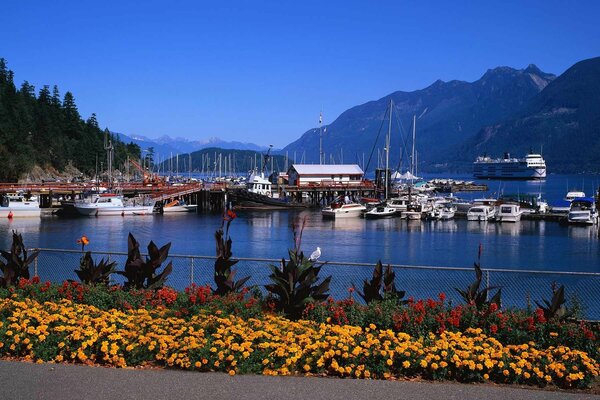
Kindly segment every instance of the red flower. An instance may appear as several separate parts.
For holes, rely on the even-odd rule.
[[[444,302],[446,298],[445,292],[444,294],[443,292],[439,294],[439,298],[440,302]]]
[[[496,334],[498,330],[497,324],[496,326],[495,324],[490,326],[490,331],[492,334]]]
[[[494,312],[498,310],[498,305],[495,303],[491,303],[489,307],[489,311],[493,313]]]

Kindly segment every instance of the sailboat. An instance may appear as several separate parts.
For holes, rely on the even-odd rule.
[[[384,176],[384,201],[381,203],[376,205],[364,214],[365,218],[373,219],[393,217],[399,213],[396,207],[390,207],[388,203],[387,203],[389,195],[388,191],[389,189],[389,157],[390,143],[392,119],[393,102],[390,98],[390,107],[388,131],[386,137],[386,145],[385,149],[386,157],[386,162]]]

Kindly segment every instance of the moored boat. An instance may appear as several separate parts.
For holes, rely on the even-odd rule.
[[[517,222],[521,220],[521,216],[523,212],[521,210],[519,204],[514,204],[506,203],[498,206],[496,216],[496,220],[500,222]]]
[[[32,217],[40,217],[41,211],[37,198],[26,199],[22,194],[7,194],[0,208],[0,218],[9,218]]]
[[[122,197],[114,194],[106,194],[97,196],[91,203],[85,203],[81,202],[75,204],[75,208],[81,215],[88,216],[114,216],[137,215],[141,215],[152,214],[154,208],[154,204],[150,205],[146,205],[128,204],[124,204]]]
[[[400,213],[397,209],[390,207],[386,204],[381,204],[376,206],[375,206],[363,214],[365,218],[372,219],[393,217],[400,214]]]
[[[342,204],[338,203],[332,203],[331,205],[324,208],[321,211],[323,218],[345,218],[360,217],[362,213],[366,211],[366,207],[364,205],[357,203]]]
[[[197,208],[196,204],[191,205],[185,204],[185,202],[178,200],[176,200],[166,204],[163,208],[161,212],[170,214],[173,213],[179,213],[194,212]]]
[[[495,208],[491,206],[487,205],[478,205],[470,208],[467,213],[467,221],[487,221],[492,220],[495,216]]]
[[[570,210],[568,214],[568,223],[573,224],[594,225],[598,223],[598,213],[595,202],[594,198],[588,197],[582,197],[580,198],[575,198],[571,203]]]

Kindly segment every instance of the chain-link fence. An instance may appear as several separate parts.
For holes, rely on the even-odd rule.
[[[482,287],[491,286],[497,288],[489,292],[493,295],[497,289],[502,289],[502,304],[508,307],[536,307],[535,302],[552,298],[552,287],[565,286],[566,297],[571,306],[576,306],[581,309],[586,319],[600,320],[600,273],[539,271],[502,269],[483,269],[483,278]],[[392,265],[396,275],[396,287],[415,299],[436,298],[443,292],[449,300],[455,303],[462,302],[455,288],[464,290],[476,279],[473,268]],[[215,256],[170,255],[162,267],[170,260],[173,264],[173,271],[167,280],[167,284],[176,289],[182,289],[193,283],[197,285],[214,285],[213,277]],[[79,267],[81,252],[71,250],[39,249],[40,253],[34,264],[34,273],[43,281],[61,282],[68,279],[78,280],[75,270]],[[372,277],[374,264],[366,264],[346,262],[325,262],[320,275],[324,277],[332,275],[330,290],[332,297],[338,300],[349,296],[348,289],[355,285],[358,289],[362,288],[363,281]],[[270,265],[281,265],[281,260],[272,259],[238,258],[236,280],[246,276],[251,276],[247,284],[260,287],[269,282]],[[92,252],[95,259],[106,258],[117,263],[117,270],[123,270],[127,257],[127,253],[111,252]],[[123,283],[123,277],[115,274],[112,278],[115,283]]]

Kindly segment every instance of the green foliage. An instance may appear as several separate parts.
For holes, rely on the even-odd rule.
[[[288,317],[292,319],[296,319],[300,318],[304,309],[308,303],[325,300],[329,295],[328,293],[331,276],[327,277],[321,283],[316,284],[322,265],[317,267],[314,262],[304,256],[302,252],[299,253],[295,250],[289,250],[289,262],[282,258],[281,267],[270,265],[272,273],[269,277],[273,283],[266,285],[266,288],[274,298],[275,309],[282,312]]]
[[[236,281],[234,279],[237,271],[232,271],[232,267],[239,261],[231,259],[232,255],[231,247],[233,242],[229,236],[229,229],[231,222],[237,217],[233,211],[228,210],[224,215],[223,222],[228,222],[224,233],[223,226],[215,232],[216,248],[217,258],[214,267],[214,278],[217,288],[213,292],[217,295],[225,295],[232,292],[239,292],[250,277],[248,276]]]
[[[159,249],[152,240],[147,247],[149,257],[143,259],[140,253],[139,244],[132,234],[129,232],[128,241],[128,257],[126,262],[124,271],[118,271],[116,273],[124,276],[128,279],[123,286],[127,289],[157,289],[163,286],[168,276],[172,271],[172,261],[165,267],[161,273],[156,273],[168,256],[171,243],[169,243]]]
[[[33,166],[50,167],[60,170],[70,163],[83,172],[91,175],[95,169],[96,156],[104,157],[103,143],[104,133],[100,128],[94,114],[86,123],[81,119],[72,92],[66,92],[62,101],[57,85],[50,92],[50,87],[46,85],[41,88],[36,99],[35,87],[25,81],[18,90],[14,85],[12,71],[8,70],[4,59],[0,59],[0,181],[15,181],[24,173],[30,171]],[[111,135],[111,139],[115,148],[115,165],[118,169],[126,160],[128,155],[132,158],[140,158],[139,146],[122,143],[117,136]]]
[[[82,283],[87,284],[99,284],[108,285],[109,283],[110,275],[115,272],[116,262],[109,262],[107,258],[106,261],[103,257],[97,265],[91,256],[91,252],[88,251],[80,260],[80,269],[75,271]]]
[[[23,243],[22,235],[17,233],[16,231],[13,231],[12,244],[9,252],[0,250],[0,254],[5,258],[6,262],[0,261],[0,271],[2,271],[3,275],[0,279],[0,287],[5,287],[15,285],[21,278],[25,279],[29,279],[29,264],[38,256],[39,251],[34,252],[28,256],[27,251]]]
[[[406,295],[406,291],[397,291],[395,284],[395,273],[390,265],[388,264],[384,273],[382,264],[379,260],[374,269],[373,276],[370,281],[364,280],[363,288],[363,292],[357,291],[357,292],[367,304],[376,301],[381,301],[385,298],[393,298],[399,301]],[[354,283],[352,288],[356,289]]]
[[[536,301],[539,308],[543,310],[544,316],[547,320],[554,319],[562,320],[567,318],[571,316],[571,312],[568,311],[565,305],[566,302],[564,292],[564,285],[562,285],[556,290],[553,286],[553,296],[551,301],[544,299],[542,300],[544,304],[543,305]]]
[[[479,310],[492,304],[496,304],[499,309],[501,306],[501,287],[488,301],[489,292],[498,287],[492,286],[481,289],[480,288],[483,276],[480,264],[482,248],[480,244],[478,257],[478,261],[474,263],[474,266],[476,278],[474,282],[464,291],[457,288],[455,289],[461,296],[466,303],[475,305]]]

